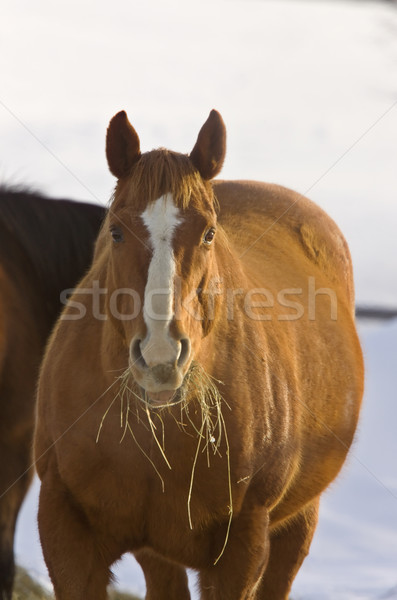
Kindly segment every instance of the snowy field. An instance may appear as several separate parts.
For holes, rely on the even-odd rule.
[[[27,184],[53,195],[107,203],[114,184],[104,158],[104,135],[110,117],[125,108],[139,134],[144,151],[160,145],[188,153],[211,107],[222,113],[228,130],[228,149],[223,178],[250,178],[281,183],[311,197],[337,221],[349,242],[355,267],[358,303],[397,306],[397,143],[397,4],[390,2],[215,0],[209,2],[134,0],[94,1],[2,0],[0,8],[0,183]],[[397,472],[396,409],[397,322],[385,325],[363,325],[360,330],[367,364],[367,386],[360,429],[347,467],[323,500],[320,523],[310,554],[295,583],[295,600],[376,600],[397,598]],[[22,510],[17,533],[17,559],[42,578],[47,578],[35,531],[36,485]],[[143,593],[145,587],[139,570],[132,559],[124,559],[117,570],[120,587]]]

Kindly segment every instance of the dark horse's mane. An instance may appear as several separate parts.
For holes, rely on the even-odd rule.
[[[76,273],[83,273],[92,257],[94,243],[101,223],[106,213],[106,209],[98,205],[62,199],[56,200],[48,198],[39,193],[16,187],[8,187],[0,186],[0,260],[12,269],[18,259],[18,267],[26,272],[51,312],[59,305],[59,292],[66,287],[76,285]]]

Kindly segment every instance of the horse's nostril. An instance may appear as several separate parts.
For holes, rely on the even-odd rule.
[[[180,340],[181,347],[180,352],[178,359],[177,364],[180,367],[184,365],[188,359],[190,354],[190,341],[188,338],[184,338]]]
[[[135,339],[131,347],[131,351],[130,352],[133,363],[142,367],[147,368],[147,365],[141,352],[141,340],[139,339]]]

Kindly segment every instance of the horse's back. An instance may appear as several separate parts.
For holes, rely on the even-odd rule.
[[[276,270],[285,274],[298,269],[305,277],[318,273],[327,281],[340,287],[346,295],[346,299],[352,310],[354,309],[354,288],[350,253],[343,235],[333,220],[318,206],[307,198],[294,191],[278,185],[253,181],[230,181],[216,180],[213,185],[220,209],[219,220],[233,244],[234,249],[242,260],[247,270],[261,271],[261,266],[272,263],[276,266],[272,275],[276,276]],[[266,278],[269,285],[269,272],[267,268]],[[282,281],[273,284],[284,287]]]

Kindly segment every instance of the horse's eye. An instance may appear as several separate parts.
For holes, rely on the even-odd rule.
[[[215,228],[211,227],[206,232],[203,238],[203,241],[205,245],[209,246],[212,242],[215,236]]]
[[[124,241],[124,236],[121,228],[117,226],[112,226],[110,229],[110,231],[112,238],[115,243],[120,243]]]

